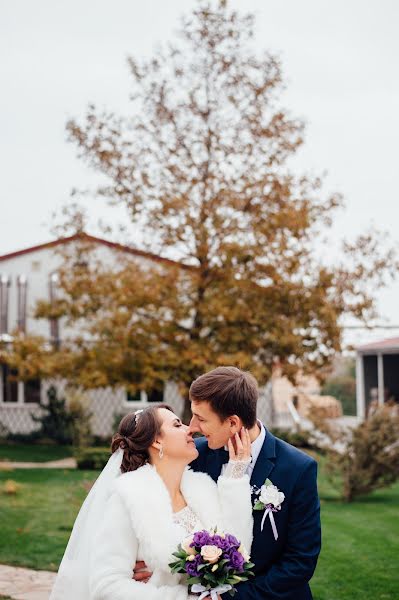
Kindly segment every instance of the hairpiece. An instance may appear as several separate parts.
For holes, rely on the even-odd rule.
[[[139,419],[141,414],[144,410],[145,409],[139,409],[139,410],[135,412],[135,424],[137,425]]]

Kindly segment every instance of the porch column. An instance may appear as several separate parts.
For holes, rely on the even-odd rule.
[[[378,378],[378,403],[381,407],[384,403],[385,396],[384,393],[384,381],[383,358],[383,354],[379,353],[377,356]]]
[[[366,410],[365,401],[364,378],[364,367],[363,358],[362,354],[358,353],[356,357],[356,396],[357,416],[364,420],[365,416]]]

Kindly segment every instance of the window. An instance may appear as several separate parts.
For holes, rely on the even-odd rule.
[[[148,392],[139,389],[136,393],[132,393],[126,390],[126,403],[163,403],[163,390],[154,389]]]
[[[32,379],[25,382],[17,380],[18,372],[16,369],[11,369],[7,364],[0,364],[0,401],[11,405],[18,404],[19,406],[24,403],[33,403],[37,404],[40,402],[41,392],[41,381],[38,379]]]
[[[126,400],[128,403],[135,402],[145,402],[146,400],[146,395],[144,391],[140,390],[139,390],[134,393],[130,392],[131,391],[126,391]]]
[[[41,383],[40,379],[34,379],[24,382],[24,403],[40,403],[41,393]]]
[[[163,400],[164,393],[162,388],[162,390],[158,389],[154,389],[147,393],[148,401],[149,402],[157,403],[161,403],[165,400]]]
[[[4,403],[18,403],[18,382],[15,378],[17,374],[17,371],[8,367],[8,365],[3,364],[0,369],[1,379],[1,398]]]

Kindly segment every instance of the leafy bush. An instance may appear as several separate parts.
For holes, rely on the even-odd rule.
[[[42,442],[42,438],[41,429],[37,429],[28,433],[9,433],[6,439],[7,442],[13,442],[17,444],[36,444]],[[49,444],[50,443],[56,444],[54,440],[49,440]]]
[[[333,372],[326,380],[322,388],[322,394],[332,396],[341,402],[344,415],[350,415],[354,416],[357,414],[356,409],[356,386],[355,361],[353,358],[340,356],[336,360]]]
[[[332,378],[326,381],[322,389],[323,395],[329,395],[334,397],[340,401],[342,405],[343,413],[346,415],[356,415],[356,379],[350,376],[350,374]]]
[[[47,403],[40,402],[40,407],[43,413],[39,416],[32,415],[32,418],[35,422],[40,423],[40,429],[36,432],[38,436],[51,439],[61,444],[71,444],[72,440],[72,417],[67,409],[65,398],[58,398],[57,390],[55,386],[51,386],[48,390],[47,395]]]
[[[80,448],[76,451],[75,456],[77,463],[78,469],[97,470],[103,469],[107,462],[109,458],[111,453],[110,448],[102,447],[89,447],[87,448]]]
[[[51,386],[48,390],[47,395],[47,403],[40,402],[40,407],[43,413],[39,416],[32,415],[32,418],[35,422],[40,423],[40,429],[30,434],[32,442],[38,439],[52,440],[60,444],[72,444],[76,446],[84,445],[90,442],[90,420],[91,416],[85,404],[85,399],[83,395],[75,391],[70,391],[68,401],[64,398],[58,398],[58,393],[55,386]]]
[[[92,414],[89,411],[89,402],[86,396],[77,390],[73,390],[68,393],[67,398],[67,405],[69,414],[71,418],[71,426],[72,444],[76,447],[85,447],[91,445],[92,440],[91,427],[91,423],[90,423]]]
[[[374,490],[388,486],[392,484],[399,479],[399,417],[396,412],[388,407],[383,407],[352,431],[344,453],[330,452],[329,456],[328,467],[329,472],[332,477],[338,477],[341,481],[343,498],[349,502],[359,496],[367,494]]]
[[[296,447],[301,448],[313,448],[314,446],[311,440],[310,432],[303,430],[299,430],[295,431],[275,428],[276,429],[272,429],[272,433],[277,437]]]
[[[5,425],[0,421],[0,442],[6,440],[10,434],[10,433]]]

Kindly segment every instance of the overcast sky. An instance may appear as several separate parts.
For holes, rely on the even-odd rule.
[[[129,80],[125,57],[149,55],[156,44],[173,38],[180,14],[194,6],[195,0],[120,0],[113,2],[102,0],[0,0],[0,149],[1,183],[0,254],[49,240],[50,214],[68,201],[72,187],[89,187],[96,179],[76,157],[75,147],[66,142],[65,123],[68,118],[82,116],[89,101],[120,112],[128,108]],[[283,104],[307,122],[306,142],[297,159],[298,168],[317,173],[328,170],[325,191],[342,191],[348,208],[337,217],[333,235],[350,237],[373,225],[389,232],[394,242],[399,243],[399,200],[397,188],[398,169],[399,105],[399,1],[386,0],[236,0],[232,4],[257,13],[257,46],[271,50],[281,56],[287,87]],[[399,287],[398,282],[379,294],[380,311],[383,319],[399,325],[398,303]],[[87,203],[94,222],[99,216],[114,223],[124,218],[123,212],[96,203]],[[377,337],[390,336],[393,332],[379,332]]]

